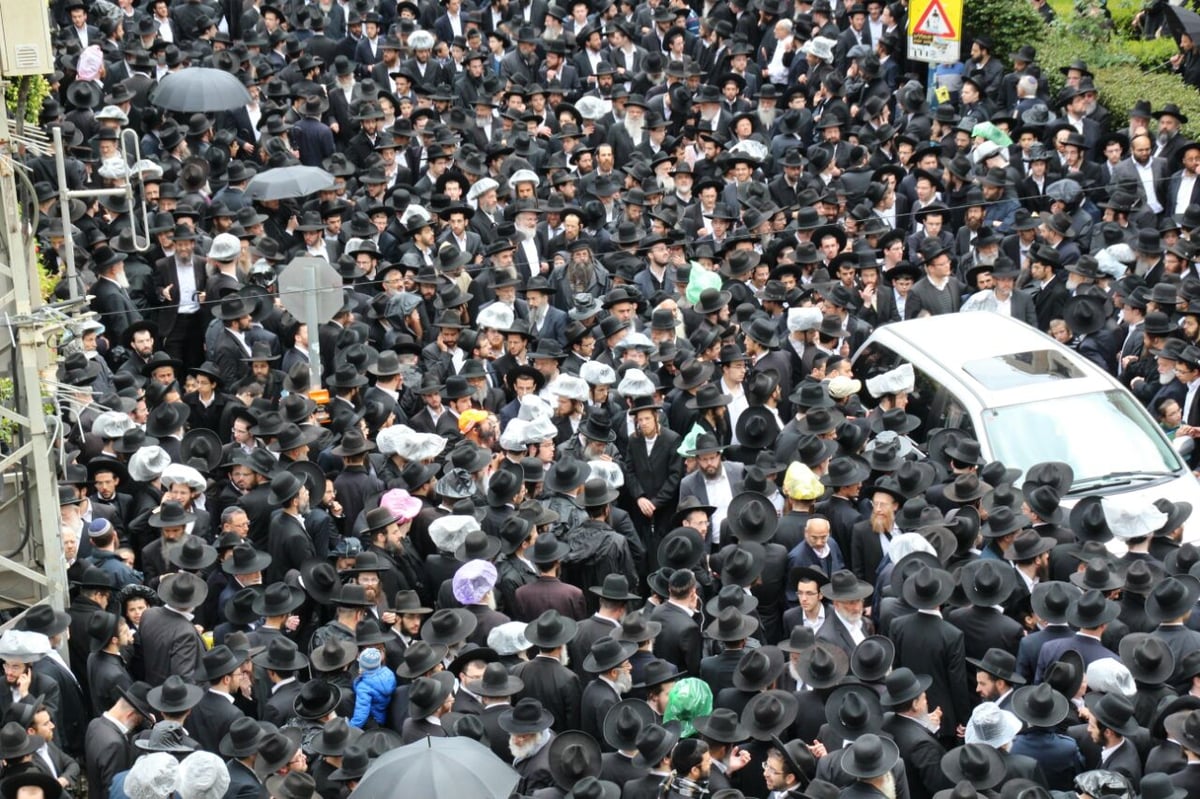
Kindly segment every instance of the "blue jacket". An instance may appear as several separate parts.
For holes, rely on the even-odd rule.
[[[369,671],[361,672],[354,682],[355,704],[354,713],[350,723],[355,727],[362,728],[372,717],[379,725],[386,722],[387,711],[396,687],[396,675],[387,667],[380,667]]]
[[[1084,761],[1075,739],[1044,728],[1029,728],[1027,732],[1017,735],[1014,739],[1010,750],[1012,754],[1024,755],[1032,758],[1038,762],[1047,781],[1047,788],[1052,791],[1071,791],[1075,776],[1084,770]]]

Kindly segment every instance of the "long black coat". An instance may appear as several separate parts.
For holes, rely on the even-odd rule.
[[[266,584],[282,580],[289,569],[299,569],[304,562],[315,557],[315,550],[312,540],[302,523],[291,515],[280,510],[272,514],[271,529],[267,549],[273,560],[263,578]]]
[[[115,724],[103,715],[91,721],[86,731],[85,740],[88,799],[106,799],[109,795],[108,787],[116,774],[126,770],[132,765],[133,757],[132,749],[128,736],[117,728]]]
[[[231,759],[226,762],[230,778],[230,784],[223,799],[267,799],[269,794],[263,783],[254,772],[239,761]]]
[[[577,675],[554,659],[538,656],[514,669],[514,675],[521,678],[525,685],[518,698],[532,697],[538,699],[555,718],[554,729],[561,730],[579,729],[582,688]]]
[[[528,795],[539,789],[553,786],[555,783],[550,771],[550,749],[553,738],[531,757],[515,762],[514,767],[520,776],[515,792],[524,795]]]
[[[608,711],[620,701],[621,697],[612,686],[597,677],[588,683],[582,694],[580,709],[580,729],[589,734],[601,744],[601,748],[606,751],[612,749],[603,738],[603,724]]]
[[[702,644],[700,627],[696,617],[680,607],[670,602],[666,602],[655,608],[650,618],[661,623],[663,628],[654,643],[654,651],[656,656],[675,664],[681,669],[690,674],[699,674],[702,651]]]
[[[97,716],[110,708],[119,696],[118,689],[125,688],[132,684],[133,680],[119,655],[98,651],[90,655],[86,666],[93,717]]]
[[[56,726],[55,740],[69,755],[78,756],[84,752],[84,740],[88,718],[88,702],[76,679],[71,672],[56,660],[46,657],[32,665],[34,673],[44,675],[56,683],[61,700],[57,713],[51,713]]]
[[[202,697],[188,718],[187,728],[190,735],[200,743],[202,750],[217,752],[221,740],[228,732],[233,723],[244,715],[237,707],[222,694],[209,690]]]
[[[172,673],[178,675],[186,681],[193,681],[193,675],[199,665],[204,645],[194,626],[183,616],[165,607],[155,607],[147,610],[142,618],[137,638],[141,648],[146,681],[153,686],[161,685]]]
[[[962,632],[941,618],[927,613],[918,612],[894,621],[890,632],[895,646],[895,666],[907,666],[916,673],[929,675],[933,681],[927,692],[930,706],[941,708],[943,712],[940,738],[950,738],[959,725],[964,725],[969,718],[972,706],[965,664],[964,638]]]
[[[892,737],[899,748],[900,755],[905,764],[909,792],[912,799],[928,799],[938,791],[952,787],[941,768],[940,761],[946,750],[930,732],[913,719],[899,714],[888,714],[884,722],[883,731]]]

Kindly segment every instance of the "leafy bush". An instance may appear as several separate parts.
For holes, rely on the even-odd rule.
[[[992,38],[995,46],[993,55],[1008,63],[1008,55],[1024,44],[1035,44],[1045,33],[1046,25],[1038,14],[1026,0],[967,0],[964,4],[963,59],[967,57],[970,42],[976,35],[986,35]]]

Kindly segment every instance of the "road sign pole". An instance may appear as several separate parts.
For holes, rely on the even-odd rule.
[[[310,390],[322,388],[322,372],[319,333],[319,324],[314,323],[318,316],[317,272],[310,270],[308,274],[308,285],[305,298],[306,314],[310,321],[307,325],[308,329],[308,349],[310,372]]]

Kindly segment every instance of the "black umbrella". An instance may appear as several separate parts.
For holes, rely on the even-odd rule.
[[[349,799],[390,799],[400,793],[430,798],[468,796],[474,799],[507,799],[518,784],[519,775],[512,767],[495,755],[489,747],[467,737],[427,738],[387,752],[376,759],[352,793]]]
[[[1171,34],[1178,43],[1184,34],[1188,35],[1194,42],[1200,42],[1200,14],[1182,6],[1166,5],[1166,17]]]
[[[235,109],[251,102],[251,97],[240,79],[220,69],[191,67],[163,77],[151,94],[150,101],[160,108],[181,112],[215,112]]]

